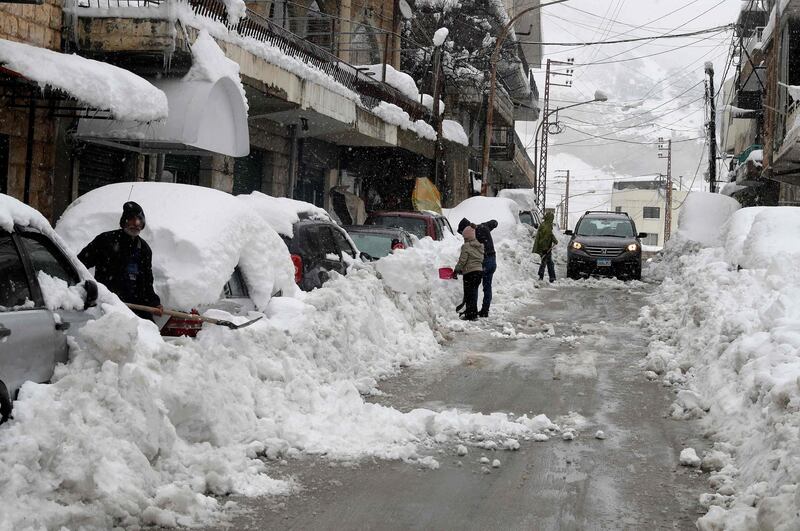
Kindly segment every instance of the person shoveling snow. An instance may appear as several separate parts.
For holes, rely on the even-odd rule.
[[[534,243],[533,252],[540,255],[541,261],[538,272],[539,280],[543,280],[545,268],[545,265],[547,268],[550,283],[556,281],[555,269],[552,254],[554,248],[558,242],[553,233],[553,224],[554,216],[552,212],[545,213],[544,220],[537,230],[536,238]]]
[[[95,267],[95,278],[120,298],[124,302],[154,307],[154,312],[133,311],[141,317],[152,320],[151,314],[161,316],[163,309],[160,300],[153,287],[152,252],[150,246],[139,236],[145,225],[145,217],[142,207],[134,201],[128,201],[123,206],[123,210],[119,223],[120,229],[101,233],[79,253],[78,257],[87,268]]]
[[[466,307],[463,318],[465,320],[476,320],[478,316],[477,300],[478,296],[478,291],[483,273],[484,247],[476,238],[475,228],[468,226],[463,229],[464,243],[461,248],[461,253],[458,262],[455,267],[453,279],[459,274],[463,274],[463,297]]]

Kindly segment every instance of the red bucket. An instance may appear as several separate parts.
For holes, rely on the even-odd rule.
[[[449,267],[441,267],[443,268],[439,268],[439,278],[442,279],[448,280],[453,278],[453,269]]]

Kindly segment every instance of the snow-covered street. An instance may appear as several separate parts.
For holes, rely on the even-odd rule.
[[[376,461],[340,462],[309,456],[269,464],[270,474],[291,476],[303,489],[293,497],[238,499],[246,512],[232,519],[233,529],[348,529],[536,529],[691,528],[698,515],[698,498],[704,486],[697,469],[679,466],[679,453],[688,445],[700,453],[704,444],[694,421],[677,421],[665,416],[674,395],[661,385],[647,380],[639,364],[649,340],[647,331],[636,324],[640,309],[654,285],[599,281],[590,286],[561,281],[553,288],[530,289],[511,316],[479,322],[446,344],[443,356],[378,385],[383,394],[369,400],[405,411],[420,409],[546,414],[562,429],[543,442],[524,435],[508,446],[474,437],[463,440],[447,437],[429,442],[423,452],[440,464],[435,471],[417,463]]]

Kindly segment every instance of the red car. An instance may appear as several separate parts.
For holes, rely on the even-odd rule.
[[[377,211],[370,214],[366,220],[364,225],[377,225],[391,227],[397,227],[403,229],[419,238],[430,237],[435,240],[442,240],[447,232],[453,235],[453,231],[447,219],[443,216],[434,212],[408,211]]]

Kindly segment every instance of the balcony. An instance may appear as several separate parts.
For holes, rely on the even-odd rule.
[[[360,102],[367,109],[374,109],[382,100],[404,109],[413,120],[425,118],[429,113],[424,106],[404,95],[394,87],[366,75],[310,40],[304,39],[264,17],[248,9],[243,17],[234,25],[230,24],[226,7],[222,0],[191,0],[187,5],[173,0],[79,0],[76,7],[66,9],[69,29],[69,17],[76,17],[80,23],[72,25],[77,28],[71,38],[83,54],[110,58],[112,62],[141,62],[141,67],[166,64],[180,68],[188,59],[177,52],[166,58],[169,49],[180,48],[173,45],[176,39],[181,39],[180,30],[177,36],[170,18],[174,11],[185,5],[195,14],[225,26],[230,34],[243,38],[250,38],[275,48],[285,55],[320,71],[345,88],[359,95]],[[119,20],[131,20],[130,26],[120,26]],[[153,61],[158,54],[164,54],[162,61]],[[308,38],[316,41],[316,33],[311,33]],[[139,59],[130,56],[138,53]]]

